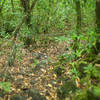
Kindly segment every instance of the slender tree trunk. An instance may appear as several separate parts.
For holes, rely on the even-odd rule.
[[[77,39],[79,38],[77,38],[80,33],[81,35],[81,9],[80,0],[76,0],[75,2],[76,6],[76,13],[77,15],[76,14],[77,18],[76,22],[77,20],[76,27],[76,32],[77,36],[74,40],[73,48],[75,51],[75,53],[78,47],[78,44],[80,40]]]
[[[14,4],[13,0],[11,0],[12,10],[13,13],[14,11]]]
[[[81,30],[81,12],[80,1],[78,0],[76,2],[76,7],[77,19],[77,23],[76,28],[77,34],[80,34]]]
[[[14,38],[12,42],[13,42],[12,49],[10,50],[12,50],[8,58],[8,65],[10,66],[14,65],[14,63],[16,55],[16,42],[18,33],[23,23],[26,21],[27,17],[31,12],[35,5],[37,1],[38,0],[34,0],[32,3],[32,4],[29,11],[25,14],[27,15],[24,15],[22,19],[18,25],[17,26],[13,34],[14,34]]]
[[[30,0],[20,0],[21,4],[24,9],[24,10],[25,15],[28,11],[29,12],[30,6]],[[33,29],[31,23],[31,13],[29,13],[28,14],[25,22],[28,28],[28,29],[30,32],[31,34],[33,31]],[[27,47],[31,44],[32,38],[32,37],[29,33],[26,37],[25,44]],[[34,42],[35,40],[35,35],[34,37]]]
[[[100,33],[100,0],[97,0],[96,3],[96,11],[95,9],[96,13],[96,19],[97,29],[97,33]]]
[[[95,9],[96,15],[96,22],[97,26],[96,31],[97,35],[96,48],[96,53],[100,52],[100,0],[96,0],[96,11]]]
[[[29,11],[30,7],[30,0],[20,0],[21,4],[24,9],[24,12],[25,14]],[[30,27],[31,16],[30,12],[29,15],[28,15],[26,20],[26,24],[28,27],[29,29]]]

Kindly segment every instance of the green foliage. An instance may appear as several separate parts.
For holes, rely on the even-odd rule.
[[[90,64],[86,67],[84,67],[84,72],[88,74],[89,75],[91,75],[93,70],[93,66],[94,65]]]
[[[67,80],[64,84],[57,89],[57,94],[60,100],[65,100],[66,97],[70,96],[70,94],[74,93],[76,89],[76,87],[74,81],[70,80]]]
[[[6,92],[10,92],[11,90],[11,83],[9,82],[0,82],[0,87],[6,94]]]
[[[34,59],[33,62],[34,62],[33,65],[35,68],[36,66],[39,62],[38,60]]]
[[[74,82],[76,78],[80,78],[81,83],[84,87],[86,89],[77,91],[76,90],[74,100],[77,100],[77,98],[80,100],[88,100],[88,95],[89,95],[93,94],[93,98],[98,97],[99,97],[100,93],[100,87],[94,86],[93,87],[93,92],[89,91],[89,90],[92,86],[92,82],[90,82],[94,79],[98,79],[97,80],[100,78],[99,73],[100,73],[98,69],[96,69],[95,64],[99,62],[100,60],[96,61],[93,60],[97,58],[95,57],[93,53],[99,51],[97,47],[96,48],[97,42],[97,34],[95,31],[95,26],[96,28],[95,21],[95,12],[96,0],[89,0],[91,1],[86,0],[38,0],[33,11],[31,13],[31,20],[30,25],[31,25],[30,29],[26,23],[24,23],[21,27],[19,31],[20,35],[18,36],[23,36],[19,38],[23,43],[21,44],[17,50],[16,57],[16,58],[20,63],[22,59],[22,52],[20,52],[19,48],[24,46],[29,47],[29,45],[33,45],[38,41],[42,44],[49,44],[49,38],[52,42],[53,38],[56,42],[63,42],[63,41],[67,43],[70,42],[70,47],[68,47],[68,50],[72,50],[71,51],[70,55],[68,51],[63,54],[59,55],[56,63],[54,63],[54,67],[53,71],[58,75],[56,76],[63,76],[63,72],[64,73],[67,66],[67,62],[71,63],[70,64],[70,76]],[[2,12],[0,12],[0,36],[5,39],[9,39],[18,24],[20,23],[21,19],[24,15],[24,11],[21,5],[20,4],[20,0],[14,0],[14,11],[12,11],[12,7],[11,2],[10,0],[6,0],[4,6],[2,10]],[[66,83],[58,89],[58,95],[61,100],[65,99],[66,96],[68,96],[73,93],[73,87],[71,87],[71,82],[68,81],[68,83]],[[80,1],[81,13],[81,22],[82,20],[81,30],[80,34],[77,34],[76,23],[77,25],[77,13],[75,3],[78,1]],[[0,87],[6,92],[10,91],[11,85],[11,83],[7,82],[0,82]],[[43,38],[45,34],[51,34],[52,32],[53,34],[58,33],[66,34],[66,36],[61,36],[51,37],[52,39],[48,37]],[[34,59],[33,62],[33,66],[36,67],[39,63],[38,59]],[[42,34],[44,34],[42,38],[38,37]],[[1,0],[0,5],[2,4],[3,0]],[[0,47],[2,43],[0,40]],[[31,1],[30,6],[33,0],[29,0]],[[74,40],[71,43],[70,40]],[[82,56],[86,55],[85,58]],[[75,88],[75,83],[74,85],[72,84]]]
[[[75,67],[73,67],[70,72],[70,74],[71,74],[73,79],[77,79],[79,77],[80,73],[79,74],[78,69],[77,71]]]
[[[73,98],[73,100],[77,100],[78,97],[78,100],[88,100],[87,95],[87,90],[78,90],[75,94]]]
[[[33,33],[29,33],[29,29],[27,32],[26,29],[25,25],[24,23],[23,28],[24,32],[22,33],[28,32],[29,34],[33,34],[34,36],[34,33],[44,33],[44,32],[48,33],[49,31],[49,34],[52,28],[54,29],[52,30],[60,29],[63,30],[65,26],[65,22],[64,21],[66,18],[66,14],[64,13],[65,11],[66,10],[62,1],[52,0],[54,1],[44,0],[39,0],[37,3],[37,4],[34,10],[34,15],[32,12],[31,17],[32,15],[31,20],[31,25],[35,26],[31,28],[33,28]],[[0,29],[1,29],[1,33],[4,29],[5,33],[7,33],[11,34],[14,30],[17,24],[21,19],[23,15],[23,9],[20,4],[20,2],[16,0],[15,2],[14,0],[14,11],[13,13],[12,8],[11,1],[7,0],[6,1],[2,10],[3,10],[2,12],[2,16],[0,17],[0,21],[1,25],[2,25]],[[2,0],[1,4],[3,2]],[[55,27],[55,29],[54,28],[52,27]]]
[[[22,16],[19,14],[22,14],[18,11],[17,10],[20,9],[18,3],[20,3],[15,1],[14,5],[15,7],[17,12],[12,12],[12,10],[11,1],[7,0],[6,0],[4,5],[2,11],[0,18],[2,19],[1,22],[1,29],[0,27],[1,30],[0,31],[2,35],[2,31],[5,32],[6,36],[7,34],[7,33],[11,35],[14,30],[16,26],[19,21],[19,18]],[[3,2],[2,0],[1,4]],[[17,7],[18,8],[16,8],[16,7]],[[8,14],[8,12],[9,12],[9,13]]]
[[[78,97],[78,100],[99,100],[100,98],[100,86],[98,85],[99,86],[93,86],[86,88],[88,89],[85,88],[84,90],[80,89],[82,90],[77,90],[77,91],[73,97],[73,100],[77,100]]]
[[[93,90],[93,93],[95,96],[100,98],[100,85],[96,86],[95,86]]]
[[[68,40],[68,38],[64,36],[59,36],[61,37],[54,37],[56,41],[60,42],[65,41],[67,42]]]

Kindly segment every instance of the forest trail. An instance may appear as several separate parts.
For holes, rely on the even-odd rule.
[[[58,100],[57,93],[56,89],[57,91],[58,86],[62,85],[62,83],[60,82],[58,82],[56,73],[53,70],[55,66],[52,64],[55,63],[57,61],[57,57],[58,57],[62,54],[66,52],[66,48],[68,48],[68,44],[67,44],[64,42],[60,43],[50,43],[49,46],[45,47],[41,47],[34,49],[31,47],[27,49],[22,47],[18,49],[16,56],[16,58],[15,65],[11,67],[6,66],[6,70],[3,68],[5,68],[4,66],[6,62],[7,58],[7,51],[6,54],[2,54],[2,55],[0,59],[0,73],[2,77],[0,79],[2,81],[7,81],[11,82],[12,85],[11,90],[12,88],[12,93],[7,95],[9,96],[8,97],[12,96],[14,94],[18,94],[20,95],[25,89],[29,89],[34,88],[38,90],[39,90],[40,94],[46,96],[46,99],[49,100]],[[9,49],[9,47],[3,50],[6,50],[10,52]],[[6,98],[5,96],[4,98]],[[2,100],[1,98],[0,100]]]

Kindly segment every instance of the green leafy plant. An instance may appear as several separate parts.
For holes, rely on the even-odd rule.
[[[56,41],[63,42],[61,41],[66,41],[67,43],[68,39],[68,38],[64,36],[59,36],[61,37],[54,37]]]
[[[93,93],[97,98],[98,96],[100,100],[100,85],[97,86],[96,85],[93,89]]]
[[[33,66],[36,67],[36,65],[40,62],[36,59],[34,59],[33,62]]]
[[[90,64],[86,67],[84,67],[84,72],[88,74],[89,75],[91,75],[93,70],[93,66],[94,65]]]
[[[0,82],[0,88],[5,92],[10,92],[11,90],[11,83],[9,82]]]
[[[71,74],[73,79],[75,79],[79,77],[80,75],[80,74],[76,68],[74,67],[70,70],[70,74]]]
[[[98,75],[99,72],[96,68],[96,66],[95,68],[91,62],[88,66],[84,67],[84,72],[88,75],[86,76],[92,77],[99,78],[99,73]]]

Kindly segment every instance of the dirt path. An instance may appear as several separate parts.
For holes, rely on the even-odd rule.
[[[58,100],[57,93],[56,94],[57,87],[62,83],[57,82],[57,77],[55,73],[53,71],[54,65],[53,67],[52,63],[56,62],[57,58],[60,54],[62,54],[66,52],[65,50],[68,45],[67,46],[65,42],[61,43],[51,44],[45,48],[42,47],[40,48],[35,49],[29,48],[29,50],[24,48],[19,48],[17,52],[15,65],[11,67],[6,67],[5,73],[4,71],[2,74],[3,66],[4,68],[3,64],[6,63],[7,55],[5,54],[1,55],[2,59],[0,59],[0,65],[1,73],[0,73],[2,77],[1,76],[0,81],[11,82],[12,86],[11,89],[12,91],[9,95],[8,93],[8,97],[12,96],[14,94],[20,94],[23,90],[31,88],[34,88],[39,90],[41,95],[47,96],[46,97],[46,99],[49,100]],[[2,99],[4,100],[4,98]],[[1,98],[0,100],[2,100]]]

